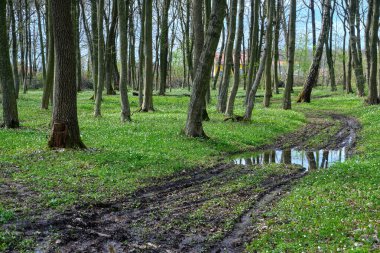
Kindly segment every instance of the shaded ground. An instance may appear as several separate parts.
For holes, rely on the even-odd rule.
[[[289,191],[293,183],[304,175],[302,168],[296,166],[276,165],[254,166],[238,166],[224,162],[211,168],[198,168],[162,179],[151,180],[151,185],[115,202],[86,206],[86,205],[75,207],[62,213],[50,211],[40,214],[34,214],[23,221],[19,221],[2,226],[4,229],[15,230],[17,235],[22,238],[34,238],[38,244],[37,249],[42,252],[54,252],[58,250],[65,252],[231,252],[243,252],[244,243],[251,241],[260,231],[267,229],[260,225],[266,211],[276,204],[276,201]],[[335,114],[322,114],[310,116],[310,123],[301,130],[278,139],[274,144],[263,147],[261,149],[276,148],[325,149],[337,149],[347,145],[348,154],[352,154],[356,141],[356,132],[360,127],[359,123],[353,118]],[[32,196],[22,185],[2,184],[1,192],[12,192],[12,197],[0,195],[1,198],[22,201],[24,194]]]

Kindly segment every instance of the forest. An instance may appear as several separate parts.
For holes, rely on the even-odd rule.
[[[70,0],[0,0],[0,174],[0,252],[272,252],[380,252],[380,4],[380,0]]]

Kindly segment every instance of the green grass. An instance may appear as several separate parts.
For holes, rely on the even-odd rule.
[[[358,154],[346,162],[332,166],[331,169],[314,172],[302,180],[287,197],[282,200],[277,207],[267,214],[268,218],[266,224],[269,228],[247,247],[250,252],[334,252],[364,252],[380,250],[379,236],[380,222],[380,136],[379,132],[380,120],[380,106],[364,106],[362,101],[352,96],[335,96],[314,101],[310,104],[297,105],[296,109],[309,110],[325,110],[348,114],[357,117],[364,127],[360,134],[360,141],[357,148]]]
[[[214,113],[215,103],[209,106],[212,121],[205,123],[205,131],[212,138],[208,140],[191,139],[182,135],[181,131],[184,127],[189,97],[154,97],[155,113],[134,113],[132,124],[121,124],[119,119],[120,109],[118,96],[105,96],[102,109],[103,117],[93,118],[93,101],[89,100],[90,92],[79,93],[78,112],[82,138],[85,144],[92,149],[85,151],[68,151],[60,152],[47,149],[47,143],[51,111],[40,110],[41,91],[31,91],[19,98],[19,111],[22,128],[18,130],[0,130],[0,164],[9,163],[19,168],[10,175],[12,179],[28,186],[31,190],[36,192],[37,199],[32,201],[43,207],[63,208],[82,202],[101,201],[122,196],[145,184],[143,179],[168,175],[187,168],[212,164],[222,153],[242,150],[267,143],[280,135],[294,130],[305,123],[304,114],[291,111],[285,112],[278,109],[264,109],[259,105],[254,113],[252,124],[223,122],[223,115]],[[243,114],[243,100],[239,98],[236,103],[237,113]],[[131,99],[132,111],[137,111],[137,98]],[[180,91],[176,90],[174,94],[187,93],[187,90]]]

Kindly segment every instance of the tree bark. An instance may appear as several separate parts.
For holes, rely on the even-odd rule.
[[[254,109],[255,99],[256,94],[262,78],[263,72],[264,72],[267,61],[269,45],[268,40],[269,33],[266,33],[266,42],[261,56],[260,63],[258,70],[256,74],[255,79],[253,83],[250,87],[249,94],[247,100],[247,104],[244,117],[244,121],[251,121],[253,109]],[[272,20],[272,17],[269,17],[273,14],[270,10],[269,12],[270,16],[269,15],[268,20]],[[267,26],[265,30],[268,30],[269,25],[270,26],[269,22],[267,22]]]
[[[9,0],[8,0],[8,4],[10,8],[11,23],[12,33],[11,31],[12,39],[12,66],[14,83],[16,100],[18,97],[18,93],[15,91],[18,91],[20,82],[19,78],[18,67],[18,57],[17,40],[16,25],[14,8],[13,1]]]
[[[289,37],[288,41],[289,45],[288,52],[288,64],[287,77],[285,85],[284,95],[283,108],[285,110],[289,110],[292,108],[291,99],[291,94],[294,84],[294,65],[296,37],[296,7],[297,3],[296,0],[291,0],[290,14],[289,27]]]
[[[364,77],[362,64],[360,58],[361,58],[359,54],[360,48],[358,48],[358,40],[360,40],[360,37],[357,37],[355,31],[356,30],[355,23],[355,17],[358,9],[357,2],[356,0],[351,0],[350,3],[349,10],[349,14],[350,36],[350,43],[352,55],[353,66],[356,78],[357,91],[359,96],[362,97],[364,96],[364,87],[365,79]]]
[[[323,10],[322,29],[319,37],[318,42],[317,48],[313,60],[313,62],[310,68],[309,74],[305,83],[303,90],[299,96],[297,102],[305,102],[309,103],[311,100],[311,94],[313,87],[317,84],[321,59],[323,54],[324,44],[330,30],[329,27],[330,12],[331,4],[329,0],[325,0],[323,6]]]
[[[19,123],[16,97],[13,76],[11,64],[10,59],[8,41],[7,29],[6,16],[6,0],[0,0],[0,66],[1,64],[0,73],[0,86],[2,86],[2,91],[3,117],[4,123],[1,125],[7,128],[19,128]]]
[[[121,71],[120,84],[119,84],[121,103],[121,122],[131,121],[131,115],[127,89],[127,52],[126,54],[127,46],[126,48],[127,40],[127,28],[126,19],[127,21],[126,12],[126,8],[124,0],[117,0],[118,9],[119,13],[119,37],[120,51]]]
[[[98,36],[97,35],[98,41],[98,83],[97,87],[98,87],[95,100],[95,105],[94,116],[96,117],[100,117],[101,115],[101,109],[102,97],[104,86],[104,39],[103,30],[104,8],[104,0],[98,0],[97,8],[97,12]]]
[[[228,90],[230,82],[230,77],[233,66],[233,52],[236,30],[236,22],[237,6],[238,0],[231,0],[231,3],[229,16],[228,37],[227,41],[225,54],[224,58],[225,62],[223,72],[223,80],[219,92],[217,108],[218,112],[225,113],[227,104],[228,94]]]
[[[199,137],[203,138],[207,137],[203,129],[202,118],[202,108],[205,101],[204,99],[207,91],[207,78],[210,74],[213,62],[220,37],[221,32],[226,9],[226,0],[220,0],[218,1],[214,1],[211,15],[203,49],[193,83],[193,88],[189,106],[185,131],[185,135],[192,137]]]
[[[52,3],[53,0],[47,0],[48,24],[48,60],[47,71],[46,82],[44,86],[43,91],[41,107],[43,109],[48,109],[49,105],[49,101],[52,96],[54,83],[54,78],[55,56],[54,43],[53,24],[53,20],[51,7]]]
[[[144,24],[145,22],[144,47],[145,62],[144,75],[144,94],[142,106],[141,111],[146,112],[150,111],[154,111],[153,102],[153,66],[152,37],[152,0],[146,0],[145,7],[145,17]]]
[[[234,82],[229,99],[227,105],[225,115],[228,117],[234,116],[233,115],[235,100],[237,94],[240,81],[240,75],[241,53],[241,45],[243,40],[244,24],[244,4],[245,6],[244,0],[239,0],[238,21],[237,37],[235,41],[234,65]]]
[[[170,0],[163,0],[162,4],[161,21],[161,29],[160,50],[160,76],[159,95],[165,95],[167,83],[168,61],[169,37],[168,39],[169,33],[168,19],[170,4]]]
[[[264,103],[263,101],[264,107],[270,107],[270,100],[272,96],[272,49],[273,27],[274,5],[273,0],[267,0],[268,22],[269,26],[268,24],[266,31],[267,35],[267,50],[268,50],[266,62],[265,73],[265,88]]]
[[[76,80],[76,69],[75,48],[71,10],[71,1],[63,0],[54,0],[51,4],[51,8],[53,19],[53,31],[55,44],[56,59],[55,78],[54,101],[52,124],[52,131],[49,142],[49,147],[54,148],[86,148],[81,140],[77,114],[77,95],[75,82]]]
[[[371,33],[369,45],[370,49],[370,62],[369,67],[370,65],[369,89],[368,104],[374,105],[375,104],[379,104],[378,92],[377,88],[377,72],[378,70],[377,65],[378,67],[377,56],[378,53],[377,48],[378,37],[379,23],[379,11],[380,1],[376,0],[374,0],[373,2],[372,0],[373,8],[373,16],[371,22]]]

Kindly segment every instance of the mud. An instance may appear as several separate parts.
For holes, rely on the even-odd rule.
[[[265,219],[264,213],[270,209],[285,194],[291,190],[292,185],[305,175],[302,168],[286,165],[283,174],[268,174],[256,183],[239,186],[241,182],[248,178],[252,180],[261,176],[259,171],[265,169],[261,166],[238,166],[231,163],[222,163],[210,168],[196,168],[169,177],[152,180],[151,186],[144,188],[113,202],[77,206],[60,213],[51,211],[30,216],[23,220],[4,225],[2,229],[13,229],[21,237],[33,238],[37,243],[36,252],[201,252],[243,252],[245,243],[252,241],[265,227],[261,227],[260,220]],[[310,118],[310,122],[303,129],[278,139],[272,144],[255,150],[265,150],[269,148],[295,148],[334,149],[346,147],[349,154],[353,154],[360,124],[353,118],[335,114],[321,114]],[[331,130],[329,140],[310,148],[308,141],[319,134],[330,129],[339,129],[335,131]],[[326,121],[328,115],[332,120]]]

